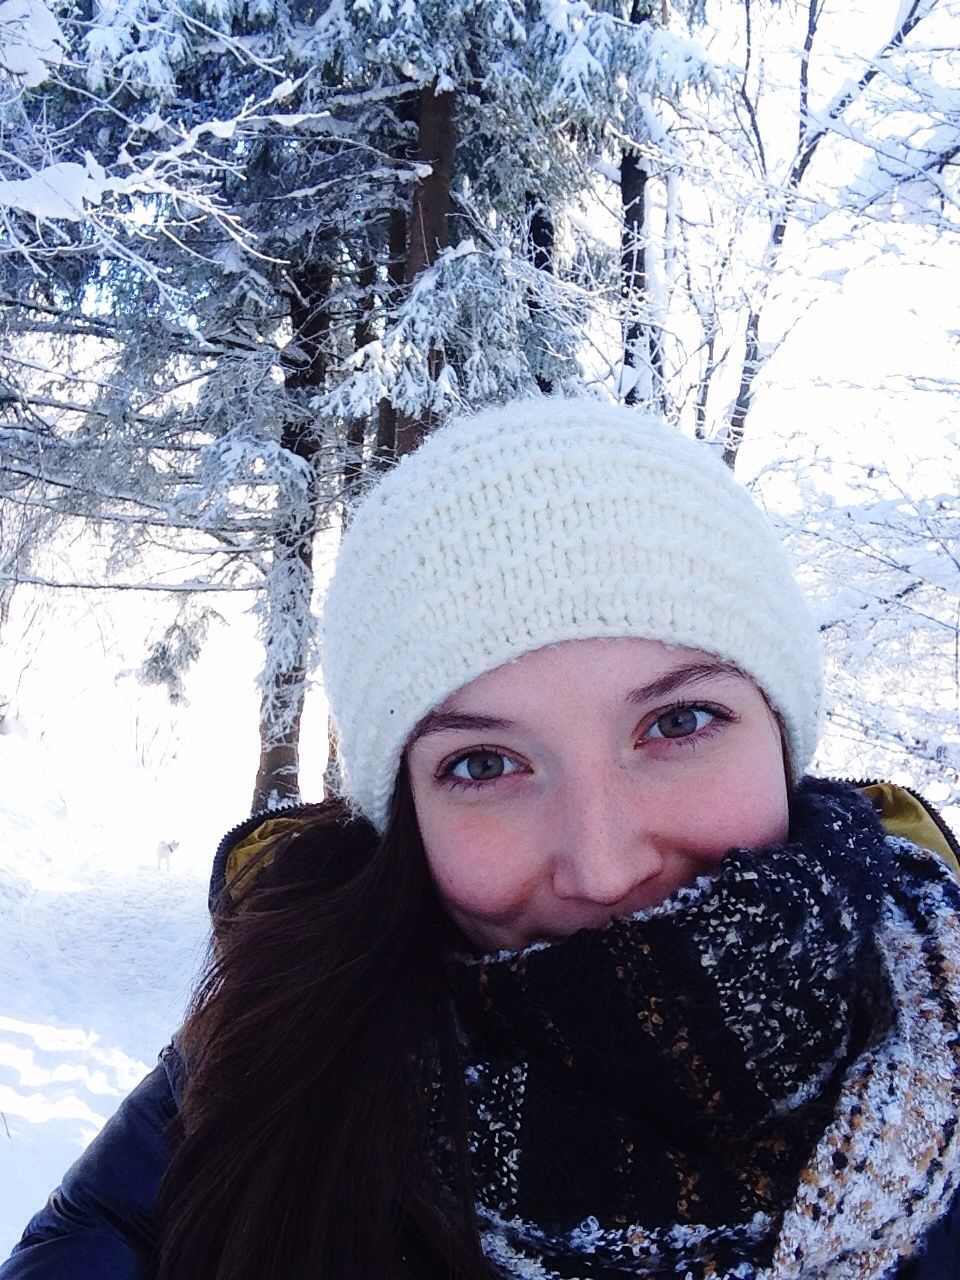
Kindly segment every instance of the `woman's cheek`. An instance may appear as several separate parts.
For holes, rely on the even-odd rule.
[[[501,823],[483,815],[466,815],[445,824],[442,831],[428,828],[423,834],[427,857],[435,883],[443,899],[464,912],[493,917],[511,912],[522,906],[535,890],[538,877],[536,852],[528,848],[515,829],[504,831]]]
[[[688,796],[674,811],[685,815],[682,825],[678,824],[677,841],[691,851],[699,850],[706,860],[719,859],[732,847],[756,848],[782,842],[786,837],[789,820],[786,789],[781,766],[767,775],[763,759],[750,763],[752,767],[737,772],[711,790],[698,793],[692,802]]]

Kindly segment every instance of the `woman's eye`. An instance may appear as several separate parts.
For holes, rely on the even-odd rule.
[[[446,776],[464,782],[480,783],[494,780],[518,771],[522,766],[510,757],[501,752],[490,750],[477,750],[458,757],[446,771]]]
[[[670,709],[659,716],[647,730],[646,737],[657,739],[672,739],[688,737],[708,726],[716,717],[715,713],[704,707],[684,706]]]

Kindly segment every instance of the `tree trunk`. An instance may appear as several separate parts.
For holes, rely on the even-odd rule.
[[[409,287],[423,271],[433,265],[439,252],[447,243],[455,137],[454,120],[455,95],[449,92],[437,93],[431,85],[422,92],[420,104],[418,160],[431,166],[431,174],[417,182],[414,189],[408,236],[404,282]],[[398,414],[396,427],[395,452],[399,456],[415,449],[432,424],[432,415],[426,410],[418,415]],[[434,349],[426,353],[429,378],[436,380],[442,365],[442,353]]]
[[[697,439],[703,440],[707,438],[707,406],[711,382],[716,368],[715,352],[716,348],[716,331],[711,329],[706,338],[706,354],[704,370],[697,387],[695,409],[695,435]]]
[[[665,413],[667,408],[666,400],[661,329],[653,316],[649,296],[645,241],[649,174],[634,150],[624,150],[621,156],[620,181],[623,216],[621,243],[621,295],[624,305],[624,366],[636,374],[624,397],[627,404],[633,405],[645,398]],[[629,19],[635,26],[654,21],[652,0],[634,0]],[[647,372],[645,395],[640,394],[640,370]]]
[[[337,736],[335,724],[332,716],[328,714],[327,729],[327,737],[328,755],[323,777],[323,793],[325,799],[335,796],[339,793],[342,781],[337,754]]]
[[[316,432],[297,416],[283,427],[280,446],[308,464],[313,474],[305,492],[293,488],[279,500],[267,594],[266,652],[260,718],[260,759],[252,803],[253,812],[299,801],[299,737],[305,690],[307,651],[310,637],[313,576],[313,546],[316,529],[317,496],[315,471],[319,442]],[[290,303],[296,363],[289,363],[284,377],[289,391],[309,391],[322,386],[326,375],[329,322],[328,303],[333,271],[327,263],[312,263],[298,274]]]
[[[723,460],[733,471],[744,434],[747,415],[752,403],[754,380],[765,362],[760,355],[759,336],[760,310],[752,310],[748,316],[745,338],[744,355],[741,370],[741,380],[724,444]]]
[[[363,472],[363,450],[366,437],[367,420],[359,418],[348,423],[346,431],[342,494],[342,527],[345,531],[349,518],[349,505],[359,490]],[[376,283],[376,258],[372,251],[361,263],[358,273],[358,286],[361,296],[361,310],[354,327],[353,343],[354,351],[360,351],[373,339],[374,291]]]
[[[639,157],[634,152],[624,152],[621,158],[620,179],[623,213],[623,225],[621,243],[621,295],[624,301],[624,363],[626,368],[637,371],[638,375],[628,389],[625,398],[627,404],[635,404],[642,398],[648,399],[665,412],[664,374],[661,330],[652,320],[647,277],[645,233],[647,188],[649,177]],[[640,370],[646,370],[648,374],[647,396],[640,396]]]
[[[387,268],[388,290],[386,308],[388,314],[399,300],[402,294],[407,247],[407,219],[401,209],[393,209],[390,214],[388,229],[388,259]],[[379,469],[386,467],[396,456],[397,413],[394,405],[387,399],[382,399],[379,405],[378,427],[374,452],[374,465]]]
[[[528,258],[534,268],[553,276],[554,265],[555,229],[553,219],[541,200],[528,195],[527,204],[529,218],[527,232],[527,252]],[[528,305],[532,320],[536,321],[543,308],[535,291],[531,290],[528,300]],[[545,394],[550,394],[553,389],[553,382],[539,371],[535,377],[539,388]]]

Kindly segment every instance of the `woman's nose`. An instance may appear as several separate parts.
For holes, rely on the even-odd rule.
[[[618,779],[596,780],[593,786],[577,787],[556,810],[557,821],[550,834],[553,848],[553,890],[560,898],[573,898],[609,906],[624,900],[640,885],[658,876],[664,870],[664,861],[654,828],[637,796],[619,794],[624,790],[622,772]],[[636,788],[636,780],[630,780],[629,788]]]

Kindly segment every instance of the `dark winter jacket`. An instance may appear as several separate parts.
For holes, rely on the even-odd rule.
[[[185,1067],[175,1042],[161,1052],[159,1066],[124,1100],[116,1114],[66,1175],[43,1209],[31,1220],[11,1258],[0,1266],[0,1280],[151,1280],[151,1257],[155,1243],[154,1204],[168,1156],[164,1132],[176,1113],[185,1080]],[[942,823],[909,793],[886,787],[871,792],[889,830],[935,849],[956,867],[956,844]],[[949,1212],[935,1224],[916,1257],[901,1264],[895,1280],[960,1280],[960,1198],[955,1198]],[[214,872],[214,889],[218,889],[256,843],[259,833],[252,824],[245,824],[221,847]]]
[[[163,1049],[158,1066],[137,1086],[75,1164],[67,1171],[59,1188],[52,1193],[45,1207],[30,1221],[11,1259],[0,1265],[1,1280],[147,1280],[151,1273],[149,1260],[155,1242],[154,1205],[168,1157],[164,1131],[176,1113],[185,1077],[183,1062],[175,1044]]]

